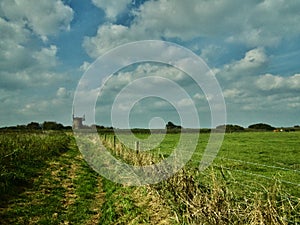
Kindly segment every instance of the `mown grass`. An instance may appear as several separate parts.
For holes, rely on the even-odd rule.
[[[222,169],[226,175],[226,179],[234,181],[243,189],[243,184],[252,186],[261,189],[260,186],[267,186],[271,185],[274,179],[280,180],[283,190],[300,198],[300,159],[300,133],[298,132],[281,133],[265,132],[255,132],[253,133],[238,133],[226,134],[221,148],[212,166]],[[197,166],[197,161],[201,158],[201,154],[195,155],[192,161],[193,166]],[[201,152],[202,147],[201,147],[196,151]],[[234,190],[238,189],[237,185]]]
[[[198,166],[208,139],[208,134],[201,134],[197,149],[189,163],[181,170],[172,177],[156,185],[150,185],[150,189],[157,191],[171,209],[170,216],[176,215],[173,221],[177,224],[298,224],[300,220],[299,186],[300,182],[299,171],[299,139],[300,133],[274,133],[261,132],[257,133],[238,133],[226,134],[223,144],[216,159],[210,168],[204,171],[199,171]],[[141,165],[140,159],[147,159],[144,164],[151,162],[148,157],[142,156],[146,153],[142,151],[138,157],[136,152],[127,148],[120,150],[122,145],[115,144],[115,150],[117,156],[127,162],[131,160],[133,165]],[[168,134],[164,141],[153,151],[149,152],[150,157],[155,157],[155,151],[158,157],[169,155],[172,149],[176,144],[179,134]]]

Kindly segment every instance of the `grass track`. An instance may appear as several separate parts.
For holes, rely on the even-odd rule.
[[[34,178],[30,188],[25,188],[24,192],[9,201],[7,206],[0,209],[1,224],[97,224],[101,214],[101,207],[105,197],[102,191],[102,185],[101,178],[96,173],[92,171],[82,158],[73,141],[71,140],[68,151],[48,162],[48,166],[42,171],[38,177]]]

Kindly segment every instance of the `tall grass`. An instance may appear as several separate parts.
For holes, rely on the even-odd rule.
[[[273,185],[266,187],[259,191],[255,191],[245,190],[242,195],[229,188],[226,182],[222,177],[221,172],[211,169],[210,174],[211,181],[208,183],[203,183],[203,178],[200,172],[183,169],[171,178],[159,184],[152,186],[157,189],[161,195],[168,199],[169,203],[177,214],[181,223],[194,224],[298,224],[300,221],[300,205],[299,198],[291,196],[284,192],[279,181],[274,178]]]
[[[46,161],[53,157],[58,155],[67,150],[69,141],[69,137],[63,133],[47,132],[49,133],[0,133],[0,194],[1,200],[5,200],[8,195],[12,195],[16,192],[21,191],[23,187],[31,184],[31,179],[39,173],[39,171],[47,165]]]

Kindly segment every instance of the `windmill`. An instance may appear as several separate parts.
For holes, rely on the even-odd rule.
[[[85,122],[85,115],[82,116],[84,117],[76,117],[74,113],[74,108],[73,106],[72,113],[72,121],[73,119],[72,128],[75,129],[80,129],[84,127],[83,122],[84,120]]]

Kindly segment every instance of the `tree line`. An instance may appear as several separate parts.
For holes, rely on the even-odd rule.
[[[214,130],[218,131],[224,131],[228,133],[236,132],[255,131],[300,131],[300,125],[295,125],[294,127],[286,128],[283,127],[277,128],[268,124],[262,123],[257,123],[248,126],[247,128],[238,125],[230,124],[226,124],[217,126]],[[44,121],[43,123],[31,122],[26,125],[20,125],[5,127],[0,128],[0,130],[5,131],[34,131],[55,130],[62,130],[71,131],[73,126],[64,126],[63,124],[53,121]],[[203,133],[207,133],[211,132],[212,128],[190,129],[184,129],[182,126],[174,124],[174,123],[170,121],[165,125],[165,129],[169,133],[179,133],[183,130],[189,130],[192,132],[193,130],[202,132]],[[106,127],[99,125],[92,125],[100,132],[109,133],[114,132],[114,127]],[[130,130],[134,133],[151,133],[150,129],[138,128],[134,128]]]

